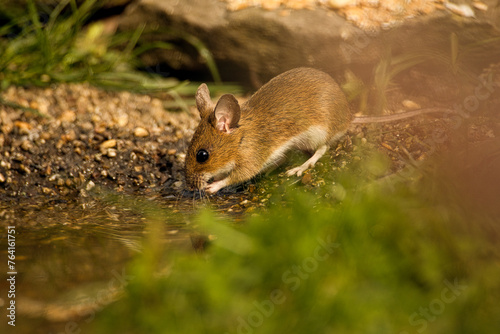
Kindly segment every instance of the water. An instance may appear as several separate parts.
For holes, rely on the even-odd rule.
[[[187,223],[178,218],[188,215],[173,215],[170,220],[168,207],[176,206],[176,199],[158,204],[141,202],[135,207],[116,205],[108,202],[92,201],[85,203],[63,203],[21,206],[5,205],[0,208],[2,219],[0,231],[2,237],[0,253],[2,273],[0,303],[2,307],[2,319],[0,327],[2,333],[81,333],[87,323],[91,322],[99,310],[120,298],[122,290],[130,279],[127,268],[130,262],[141,250],[148,223],[151,218],[150,210],[160,209],[163,214],[158,219],[164,220],[165,232],[164,241],[178,248],[185,248],[188,252],[193,249]],[[6,292],[9,290],[7,259],[8,255],[7,234],[8,226],[12,226],[15,233],[15,298],[9,298]],[[11,300],[15,300],[16,309],[15,328],[7,324],[6,310]]]

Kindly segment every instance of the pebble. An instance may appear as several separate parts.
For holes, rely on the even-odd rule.
[[[12,160],[16,161],[21,162],[25,160],[25,156],[19,153],[15,152],[12,156]]]
[[[63,112],[59,118],[60,121],[63,122],[67,122],[71,123],[75,121],[76,120],[76,116],[75,112],[74,112],[70,110],[67,110]]]
[[[61,140],[65,141],[66,142],[74,141],[76,138],[76,134],[74,130],[72,129],[68,131],[66,131],[66,133],[61,136]]]
[[[114,139],[109,139],[111,140],[107,140],[101,143],[100,146],[101,149],[106,149],[115,147],[117,145],[117,141]]]
[[[28,151],[28,152],[32,150],[33,149],[33,145],[29,140],[25,140],[21,143],[21,147],[24,151]]]
[[[87,185],[85,189],[88,191],[89,191],[95,187],[95,183],[93,181],[89,181],[87,184]]]
[[[27,175],[31,174],[31,170],[26,166],[24,164],[20,164],[19,169],[26,174],[29,174]]]
[[[126,114],[120,114],[122,115],[118,116],[117,121],[118,126],[123,127],[125,127],[128,123],[128,115]]]
[[[312,181],[312,177],[311,173],[305,173],[302,178],[301,181],[302,184],[308,184]]]
[[[0,183],[4,183],[6,180],[5,176],[1,173],[0,174]]]
[[[139,137],[140,138],[149,136],[149,131],[142,127],[137,127],[134,129],[134,133],[133,133],[135,137]]]
[[[106,155],[111,158],[116,157],[117,155],[117,150],[112,148],[109,148],[107,151]]]
[[[29,123],[21,121],[16,121],[14,122],[15,128],[16,126],[19,130],[19,133],[22,134],[29,134],[29,133],[32,128],[32,127]]]

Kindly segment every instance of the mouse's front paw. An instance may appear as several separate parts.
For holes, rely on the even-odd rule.
[[[222,180],[216,181],[211,183],[206,186],[205,191],[206,192],[210,194],[214,194],[227,185],[227,183],[226,179],[224,179]]]

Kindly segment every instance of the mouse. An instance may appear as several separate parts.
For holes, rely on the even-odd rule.
[[[299,67],[280,74],[265,84],[246,101],[241,106],[233,95],[224,93],[214,105],[207,85],[203,83],[198,88],[195,96],[196,106],[200,115],[200,121],[188,146],[185,161],[185,174],[186,184],[189,189],[213,194],[228,186],[242,183],[263,172],[276,168],[286,160],[286,153],[292,150],[299,150],[312,155],[304,163],[287,171],[287,176],[300,175],[313,166],[328,150],[330,146],[339,140],[353,123],[388,122],[404,118],[400,115],[393,115],[355,118],[345,95],[337,83],[329,74],[313,68]],[[420,113],[413,111],[403,117],[409,117],[428,112],[436,112],[440,110],[427,110]]]

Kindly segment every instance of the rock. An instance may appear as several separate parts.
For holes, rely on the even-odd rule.
[[[89,191],[95,187],[95,183],[93,181],[89,181],[86,186],[85,190],[88,191]]]
[[[283,16],[280,9],[271,11],[260,8],[250,8],[232,12],[227,10],[226,3],[216,0],[138,0],[127,7],[120,19],[119,30],[134,31],[146,23],[146,28],[155,32],[155,40],[174,42],[170,31],[176,30],[199,39],[209,49],[217,63],[223,80],[243,82],[257,87],[276,75],[291,68],[301,66],[314,66],[340,78],[347,67],[357,70],[357,76],[370,76],[374,67],[387,55],[387,50],[391,50],[393,56],[422,52],[428,50],[450,55],[450,36],[455,32],[461,45],[474,45],[479,37],[485,41],[499,36],[500,11],[489,10],[488,15],[478,12],[475,18],[463,17],[458,21],[456,15],[445,9],[436,9],[424,15],[416,13],[411,19],[389,21],[374,31],[360,29],[335,10],[318,6],[313,10],[290,10],[290,14]],[[184,49],[180,47],[173,50],[153,50],[144,55],[143,60],[150,66],[165,63],[176,70],[191,71],[205,70],[206,66],[195,49],[191,47]],[[465,66],[483,66],[500,56],[500,43],[488,43],[488,52],[471,53],[461,58]],[[333,1],[330,6],[342,6],[342,1]],[[150,38],[143,34],[146,43]],[[372,8],[376,13],[377,5]]]
[[[56,193],[53,190],[47,187],[42,187],[42,193],[46,195],[53,195]]]
[[[58,119],[62,122],[66,122],[71,123],[75,121],[76,119],[76,115],[74,111],[70,110],[67,110],[63,112]]]
[[[308,172],[306,173],[305,173],[301,179],[301,183],[303,184],[307,184],[311,183],[312,179],[312,175]]]
[[[111,158],[116,157],[117,155],[117,150],[112,148],[108,148],[110,149],[107,149],[106,155]]]
[[[134,130],[134,136],[140,138],[149,136],[149,131],[144,128],[140,127],[136,127]]]
[[[114,139],[109,139],[111,140],[107,140],[101,143],[100,146],[101,149],[106,149],[116,147],[117,143],[118,142]]]
[[[25,151],[29,152],[33,150],[33,144],[28,140],[24,140],[21,144],[21,148]]]
[[[29,134],[29,133],[32,128],[32,127],[29,123],[21,121],[15,121],[14,124],[19,130],[19,133],[22,134]]]

